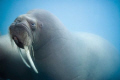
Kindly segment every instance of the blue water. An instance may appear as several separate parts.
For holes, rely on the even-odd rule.
[[[120,1],[114,0],[108,0],[110,1],[104,0],[57,0],[32,0],[34,1],[26,0],[0,0],[0,33],[3,35],[7,34],[9,25],[13,22],[16,17],[27,12],[32,9],[44,9],[49,11],[58,17],[64,24],[69,30],[73,31],[77,31],[88,32],[96,34],[106,39],[110,42],[120,51]]]

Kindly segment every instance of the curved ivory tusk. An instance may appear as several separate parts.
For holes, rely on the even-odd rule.
[[[20,55],[23,61],[27,67],[31,68],[24,58],[23,57],[21,50],[18,48],[18,49],[20,53]]]
[[[24,46],[25,51],[27,55],[27,57],[33,69],[37,74],[38,72],[36,68],[30,55],[30,51],[29,51],[27,46]]]

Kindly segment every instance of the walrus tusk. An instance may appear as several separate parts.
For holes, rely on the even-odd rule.
[[[23,61],[27,67],[31,68],[29,65],[23,57],[21,50],[18,48],[20,55]]]
[[[30,54],[30,51],[29,51],[27,46],[24,46],[25,51],[27,55],[27,57],[33,69],[37,74],[38,72],[34,64]]]

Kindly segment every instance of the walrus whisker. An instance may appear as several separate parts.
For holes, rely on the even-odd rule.
[[[18,48],[18,50],[23,61],[27,67],[31,68],[24,58],[23,57],[22,52],[20,48]]]
[[[38,72],[35,66],[30,54],[30,49],[29,51],[28,46],[24,46],[25,51],[28,59],[31,65],[31,66],[36,73],[38,73]]]
[[[33,36],[32,32],[29,27],[25,26],[27,25],[22,24],[25,28],[28,34],[32,39],[33,37]],[[33,43],[33,40],[32,41]]]

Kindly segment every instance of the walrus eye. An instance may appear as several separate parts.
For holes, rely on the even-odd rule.
[[[35,24],[33,23],[30,24],[33,26],[35,26]]]
[[[34,30],[35,30],[36,23],[35,25],[35,23],[31,23],[31,29]]]

